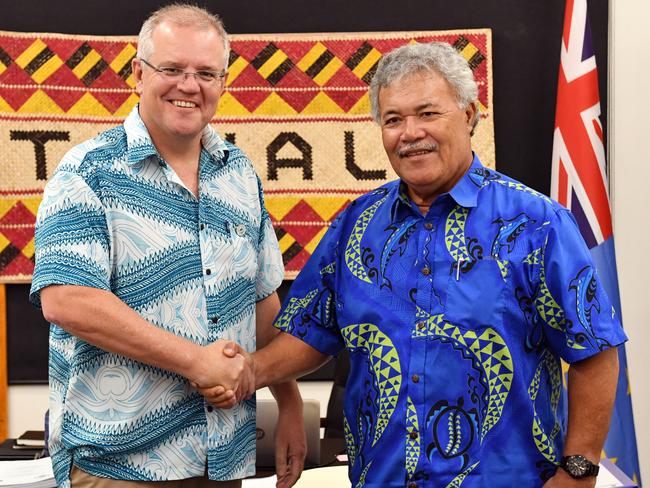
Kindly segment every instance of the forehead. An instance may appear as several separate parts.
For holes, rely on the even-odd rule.
[[[396,110],[414,105],[437,105],[457,102],[457,97],[455,91],[442,75],[435,71],[421,71],[414,73],[405,75],[395,80],[390,84],[380,88],[378,96],[379,107],[381,113],[390,110]]]
[[[221,61],[224,55],[224,44],[220,34],[213,26],[181,25],[168,21],[163,21],[153,29],[151,37],[152,54],[158,58],[162,57],[171,60],[178,58],[184,59],[188,57],[212,62]]]

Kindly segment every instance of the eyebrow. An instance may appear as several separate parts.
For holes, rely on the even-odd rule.
[[[415,107],[415,111],[418,112],[428,108],[436,108],[439,106],[434,102],[425,102],[420,104]],[[385,117],[391,115],[397,115],[401,114],[396,110],[392,109],[387,110],[389,111],[383,113],[381,117]]]

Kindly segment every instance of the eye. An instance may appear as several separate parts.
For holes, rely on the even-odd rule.
[[[201,70],[196,72],[196,75],[202,80],[208,82],[214,81],[218,76],[218,73],[210,71],[205,70]]]
[[[171,67],[162,67],[158,69],[160,70],[159,71],[166,76],[173,77],[177,77],[183,74],[183,70],[179,68]]]
[[[436,116],[437,114],[438,116],[438,112],[430,111],[425,111],[420,114],[420,117],[424,119],[428,119]]]
[[[400,118],[398,117],[390,117],[386,119],[385,119],[383,123],[384,126],[388,126],[388,127],[397,125],[400,121]]]

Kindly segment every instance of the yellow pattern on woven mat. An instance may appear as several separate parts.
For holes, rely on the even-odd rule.
[[[18,110],[19,113],[28,114],[34,113],[49,114],[65,114],[64,110],[59,107],[46,93],[41,90],[37,90]]]
[[[218,114],[228,114],[231,116],[246,116],[251,114],[250,111],[228,92],[225,92],[220,99],[217,111]]]
[[[318,232],[304,247],[305,250],[311,254],[309,255],[313,254],[313,253],[317,246],[320,241],[327,231],[329,227],[323,226]]]
[[[129,96],[129,97],[118,109],[115,113],[116,116],[125,117],[128,115],[133,108],[139,101],[139,97],[134,93]]]
[[[67,112],[68,115],[89,116],[109,116],[112,114],[91,94],[86,92]]]
[[[257,108],[254,112],[257,115],[275,115],[279,114],[288,115],[293,115],[297,114],[296,110],[293,108],[276,93],[271,93]]]
[[[300,112],[304,115],[316,115],[325,113],[330,114],[343,114],[346,112],[326,94],[320,91],[305,108]]]
[[[282,220],[288,212],[292,210],[298,202],[302,199],[301,197],[287,196],[277,197],[269,196],[265,196],[265,205],[271,217],[275,220]]]

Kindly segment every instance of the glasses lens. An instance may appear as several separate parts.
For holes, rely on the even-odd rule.
[[[196,76],[202,81],[208,83],[212,82],[217,78],[217,74],[209,71],[200,71],[195,73]]]
[[[159,70],[162,74],[170,78],[177,78],[184,74],[183,70],[178,68],[168,67],[163,67],[159,68]]]

